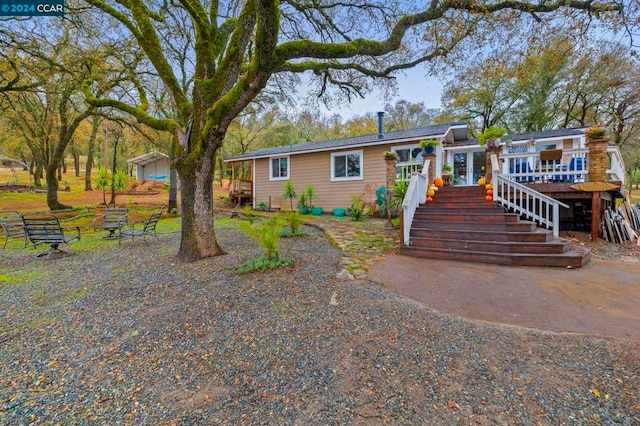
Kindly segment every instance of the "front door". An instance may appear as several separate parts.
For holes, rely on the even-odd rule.
[[[470,150],[453,153],[453,163],[454,185],[459,186],[465,186],[477,184],[479,178],[485,176],[485,168],[486,156],[484,150],[479,151]]]

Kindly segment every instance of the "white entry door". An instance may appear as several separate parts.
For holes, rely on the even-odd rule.
[[[453,163],[454,185],[459,186],[465,186],[477,184],[479,178],[485,176],[485,159],[486,157],[484,149],[480,150],[470,150],[454,152],[453,155]]]

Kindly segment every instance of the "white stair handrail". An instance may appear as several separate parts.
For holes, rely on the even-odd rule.
[[[426,202],[426,198],[429,164],[430,166],[430,160],[426,159],[423,166],[422,173],[414,172],[412,174],[410,182],[402,204],[403,218],[403,244],[408,245],[410,241],[410,232],[414,215],[418,206]]]
[[[531,219],[540,225],[552,230],[555,237],[559,236],[559,221],[560,217],[559,212],[559,207],[569,208],[569,206],[559,201],[545,195],[535,190],[530,187],[519,183],[504,176],[500,171],[497,157],[494,153],[491,157],[492,169],[493,200],[521,215]]]

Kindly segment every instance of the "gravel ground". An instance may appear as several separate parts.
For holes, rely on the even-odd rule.
[[[149,247],[140,242],[118,245],[111,241],[78,251],[69,258],[47,261],[35,259],[32,251],[13,251],[0,256],[3,272],[0,289],[0,422],[4,424],[328,424],[575,424],[640,425],[640,372],[638,343],[542,332],[471,321],[436,313],[371,283],[335,279],[341,253],[318,232],[309,228],[310,236],[282,241],[283,255],[294,257],[296,264],[292,269],[239,276],[230,268],[261,254],[260,249],[239,230],[221,229],[218,235],[228,255],[191,264],[175,263],[178,234],[161,234],[160,243]]]

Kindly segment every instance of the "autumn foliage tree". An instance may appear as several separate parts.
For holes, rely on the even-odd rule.
[[[140,81],[132,72],[132,83],[138,91],[136,98],[127,101],[97,96],[93,81],[106,72],[98,66],[92,66],[93,74],[82,87],[90,104],[100,107],[114,107],[131,114],[139,121],[157,129],[178,132],[175,165],[180,177],[182,190],[182,231],[179,258],[189,262],[224,253],[216,239],[213,223],[212,183],[215,159],[231,123],[269,84],[289,91],[293,84],[284,84],[287,78],[305,73],[315,78],[311,80],[320,93],[328,94],[331,85],[343,94],[352,95],[367,89],[372,79],[388,77],[396,72],[447,54],[468,37],[484,22],[522,17],[538,18],[561,8],[567,13],[582,12],[584,16],[616,16],[620,6],[617,2],[570,1],[566,2],[490,1],[434,1],[426,3],[357,0],[346,2],[312,2],[264,0],[211,1],[185,0],[158,2],[150,0],[85,0],[91,5],[108,15],[134,38],[175,102],[177,119],[157,118]]]

